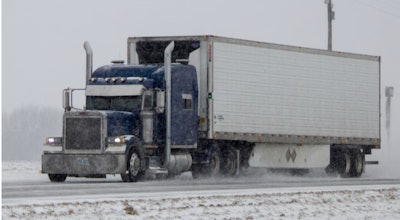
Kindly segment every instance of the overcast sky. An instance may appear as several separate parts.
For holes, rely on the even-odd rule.
[[[126,38],[133,36],[185,35],[201,35],[206,34],[323,49],[327,48],[327,8],[323,0],[249,0],[245,1],[219,0],[106,0],[87,0],[83,1],[73,0],[2,0],[2,111],[10,112],[18,108],[33,104],[39,106],[48,106],[61,109],[61,90],[67,87],[84,87],[85,77],[85,53],[82,45],[86,39],[90,42],[94,52],[94,68],[110,63],[110,60],[122,59],[126,60]],[[395,96],[392,101],[393,127],[400,127],[399,123],[400,97],[400,0],[333,0],[336,17],[333,23],[333,50],[382,56],[382,92],[387,84],[395,87]],[[382,97],[383,105],[386,97]]]

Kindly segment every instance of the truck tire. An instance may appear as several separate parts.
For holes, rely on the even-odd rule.
[[[339,173],[341,177],[351,177],[351,176],[352,159],[349,152],[347,151],[342,151],[340,157],[339,155],[338,168],[338,173]]]
[[[130,174],[121,174],[121,178],[123,182],[131,182],[129,175]]]
[[[352,177],[360,177],[362,174],[364,170],[365,162],[365,155],[358,149],[351,153],[351,168],[350,173]]]
[[[235,148],[230,146],[228,147],[222,151],[221,166],[221,174],[225,176],[232,176],[236,175],[237,169],[237,153]]]
[[[209,176],[214,177],[218,175],[219,175],[220,171],[221,161],[221,154],[219,149],[217,148],[215,149],[214,149],[211,155],[210,162],[206,167],[206,174]]]
[[[143,168],[144,160],[144,156],[140,152],[139,147],[134,147],[129,155],[128,159],[127,168],[127,173],[121,174],[121,179],[125,182],[136,182],[141,179],[142,179],[145,173],[145,171]]]
[[[221,168],[221,153],[220,149],[216,146],[213,146],[211,150],[211,154],[210,156],[209,163],[205,164],[193,164],[192,167],[192,177],[195,179],[201,177],[214,177],[220,174]]]
[[[67,176],[66,174],[48,174],[48,176],[51,182],[64,182],[66,180]]]

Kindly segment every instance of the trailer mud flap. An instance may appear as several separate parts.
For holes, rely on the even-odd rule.
[[[254,147],[252,153],[250,154],[249,165],[252,167],[282,168],[324,168],[328,166],[330,162],[330,145],[301,145],[273,144],[257,143]]]

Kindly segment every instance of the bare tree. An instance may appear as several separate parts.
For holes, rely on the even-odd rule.
[[[62,126],[62,110],[47,107],[28,106],[18,109],[9,114],[5,113],[2,114],[2,160],[40,160],[41,150],[46,136],[61,136]]]

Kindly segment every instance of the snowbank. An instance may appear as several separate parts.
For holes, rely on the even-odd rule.
[[[375,186],[368,189],[326,189],[312,190],[298,189],[292,192],[263,192],[257,193],[233,192],[223,195],[196,195],[196,191],[192,196],[185,195],[165,196],[161,194],[155,198],[127,199],[113,200],[103,199],[99,200],[52,202],[34,204],[2,205],[3,211],[2,215],[3,219],[400,219],[400,186],[387,188]]]
[[[109,195],[104,198],[104,196],[72,198],[58,198],[54,200],[42,199],[2,204],[2,219],[9,219],[400,219],[400,185],[382,186],[347,186],[280,188],[232,190],[180,192],[166,192],[146,194]],[[21,181],[25,179],[48,182],[46,175],[38,175],[39,162],[3,162],[3,181]]]

